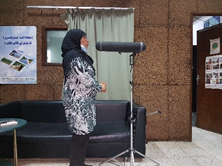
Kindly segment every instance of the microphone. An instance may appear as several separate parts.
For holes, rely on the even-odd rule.
[[[141,42],[106,42],[100,41],[96,43],[96,49],[99,51],[117,52],[121,52],[122,53],[124,52],[128,53],[132,52],[135,53],[139,53],[145,50],[146,48],[146,47],[145,43]]]

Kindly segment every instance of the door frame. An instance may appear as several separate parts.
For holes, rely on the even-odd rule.
[[[197,100],[196,89],[197,82],[196,81],[196,76],[194,76],[196,70],[197,64],[197,58],[196,60],[192,59],[194,58],[193,55],[194,51],[193,50],[193,17],[196,16],[222,16],[222,12],[220,13],[216,12],[218,13],[204,13],[192,12],[190,15],[191,34],[190,50],[191,62],[191,95],[192,93],[190,100],[191,104],[192,103],[190,107],[191,112],[190,116],[191,114],[191,129],[192,127],[192,119],[193,121],[192,116],[192,115],[194,108],[196,112],[196,104]]]

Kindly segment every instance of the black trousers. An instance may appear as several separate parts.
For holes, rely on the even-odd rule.
[[[84,166],[85,159],[86,155],[86,150],[90,135],[91,134],[83,135],[79,135],[73,134],[71,141],[70,152],[70,166]]]

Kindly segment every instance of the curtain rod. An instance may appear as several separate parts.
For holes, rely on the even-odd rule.
[[[45,8],[50,9],[48,8],[53,9],[78,9],[76,8],[81,9],[91,9],[93,8],[97,10],[104,9],[111,9],[122,10],[126,10],[130,9],[134,10],[134,8],[125,8],[111,7],[80,7],[66,6],[27,6],[27,8],[38,8],[43,9],[43,8],[47,9]]]

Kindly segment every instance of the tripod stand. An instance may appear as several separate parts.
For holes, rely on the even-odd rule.
[[[133,127],[135,120],[133,116],[133,70],[134,62],[134,58],[136,54],[134,53],[130,55],[130,63],[131,67],[130,71],[131,75],[130,74],[131,80],[130,79],[131,91],[131,104],[130,121],[130,148],[109,159],[99,164],[100,165],[105,164],[103,163],[107,163],[111,161],[114,161],[119,163],[119,165],[123,165],[117,160],[116,159],[117,157],[122,156],[122,155],[127,153],[130,152],[130,166],[134,166],[134,153],[136,153],[145,158],[146,159],[148,159],[159,166],[159,163],[158,163],[150,158],[146,156],[134,149],[133,144]],[[140,165],[143,163],[138,164]],[[117,165],[116,163],[115,165]]]

